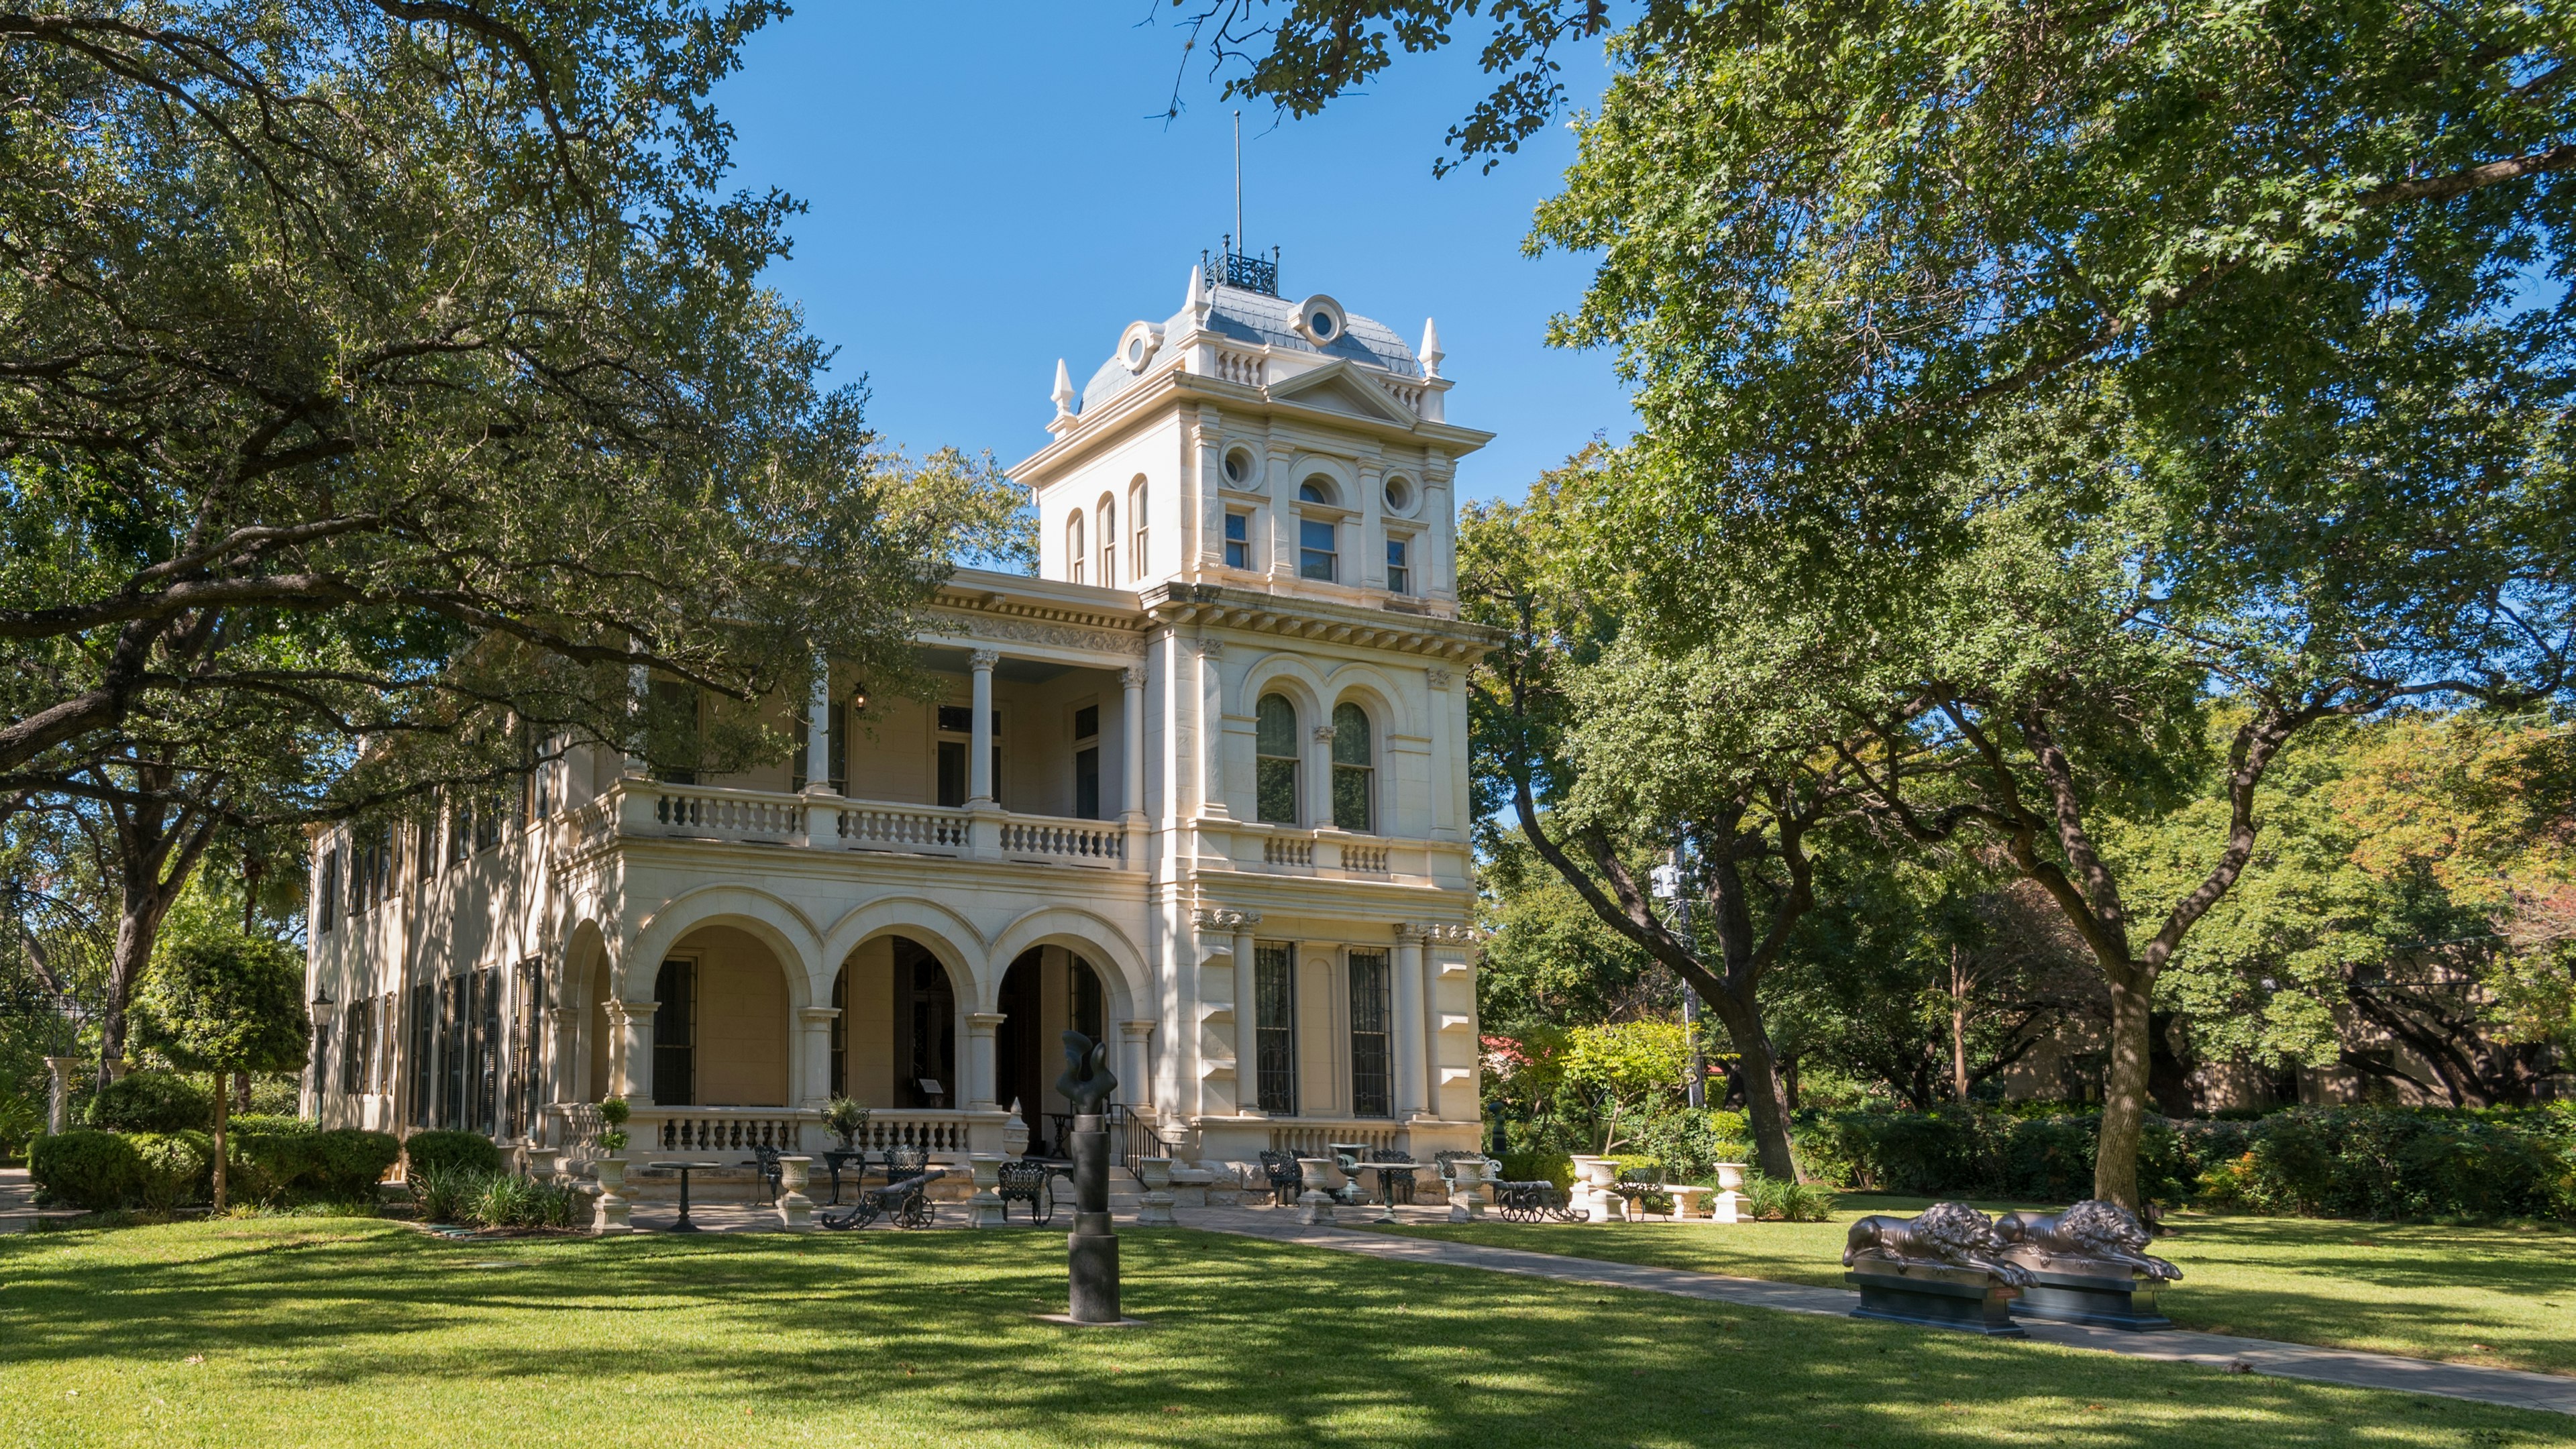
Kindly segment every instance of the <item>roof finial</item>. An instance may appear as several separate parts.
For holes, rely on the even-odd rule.
[[[1419,356],[1427,378],[1440,378],[1439,366],[1445,355],[1441,350],[1434,319],[1427,318]]]
[[[1191,271],[1185,301],[1185,309],[1194,314],[1208,304],[1208,298],[1203,267],[1194,265]]]
[[[1055,404],[1058,418],[1073,416],[1075,395],[1065,361],[1059,357],[1056,367],[1054,386],[1051,397]]]

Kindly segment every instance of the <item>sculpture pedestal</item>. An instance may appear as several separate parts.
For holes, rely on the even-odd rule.
[[[2013,1259],[2034,1274],[2035,1285],[2022,1290],[2010,1308],[2015,1315],[2134,1331],[2148,1331],[2171,1328],[2173,1323],[2156,1309],[2156,1284],[2122,1265],[2057,1259],[2048,1265],[2017,1256]]]
[[[595,1205],[596,1214],[592,1230],[595,1235],[631,1233],[630,1202],[624,1195],[626,1162],[622,1157],[606,1157],[597,1160],[593,1167],[601,1191]]]
[[[1333,1200],[1327,1193],[1310,1187],[1298,1199],[1295,1220],[1299,1225],[1335,1225]]]
[[[975,1228],[998,1228],[1006,1226],[1005,1205],[998,1193],[1000,1167],[1004,1159],[1001,1155],[977,1153],[970,1156],[973,1186],[973,1193],[969,1200],[969,1225]]]
[[[1170,1175],[1170,1192],[1174,1206],[1203,1208],[1209,1205],[1209,1192],[1216,1175],[1203,1169],[1191,1168],[1174,1168]]]
[[[1135,1221],[1138,1226],[1169,1226],[1178,1224],[1173,1212],[1172,1171],[1170,1158],[1139,1158],[1138,1167],[1144,1191]]]
[[[1864,1259],[1847,1271],[1845,1283],[1860,1290],[1861,1303],[1852,1315],[1999,1337],[2026,1337],[2024,1330],[2012,1322],[2011,1309],[2017,1290],[1979,1270],[1925,1267]]]

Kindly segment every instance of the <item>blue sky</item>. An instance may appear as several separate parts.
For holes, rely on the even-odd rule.
[[[869,374],[874,421],[888,439],[918,452],[947,443],[991,452],[1007,467],[1044,444],[1054,361],[1064,356],[1079,386],[1129,322],[1178,310],[1190,266],[1232,226],[1231,110],[1197,64],[1181,79],[1182,117],[1163,124],[1184,41],[1169,4],[955,7],[816,3],[753,39],[743,69],[715,98],[735,129],[739,185],[784,187],[811,206],[795,225],[796,253],[770,280],[805,307],[810,328],[840,348],[837,375]],[[1444,132],[1482,92],[1470,53],[1401,64],[1376,90],[1303,122],[1244,107],[1245,227],[1254,248],[1282,247],[1282,291],[1327,292],[1417,341],[1424,318],[1436,316],[1451,378],[1450,420],[1500,435],[1459,470],[1462,497],[1510,496],[1597,433],[1625,437],[1631,414],[1607,356],[1544,347],[1547,318],[1574,305],[1591,270],[1586,257],[1521,255],[1530,216],[1572,157],[1571,135],[1557,126],[1490,174],[1430,175]],[[1597,50],[1567,56],[1572,93],[1587,103],[1603,83]]]

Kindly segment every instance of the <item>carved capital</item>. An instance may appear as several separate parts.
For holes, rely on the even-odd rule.
[[[1196,641],[1197,651],[1203,660],[1213,663],[1221,659],[1223,651],[1223,641],[1216,638],[1204,637]]]
[[[1426,669],[1426,676],[1429,687],[1434,690],[1447,690],[1452,682],[1451,672],[1445,667],[1433,666]]]
[[[1316,742],[1329,744],[1336,738],[1336,728],[1330,724],[1318,724],[1312,728],[1312,737]]]
[[[976,649],[970,653],[970,664],[974,669],[988,670],[994,667],[1001,657],[998,650],[991,649]]]
[[[1140,690],[1144,688],[1147,680],[1147,672],[1142,666],[1127,666],[1120,671],[1121,682],[1123,687],[1130,690]]]
[[[1423,922],[1407,924],[1398,928],[1400,940],[1408,933],[1425,944],[1472,946],[1482,942],[1485,933],[1473,926],[1464,924]]]
[[[1203,930],[1234,933],[1258,924],[1262,918],[1259,912],[1229,907],[1201,907],[1194,912],[1194,923]]]

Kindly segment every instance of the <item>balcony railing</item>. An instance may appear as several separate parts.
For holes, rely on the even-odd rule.
[[[837,1144],[820,1125],[820,1113],[812,1109],[777,1107],[681,1107],[652,1105],[632,1109],[630,1157],[656,1153],[746,1153],[762,1145],[793,1153],[818,1153]],[[973,1152],[1000,1152],[1008,1114],[999,1111],[874,1109],[855,1144],[864,1151],[879,1152],[899,1144],[920,1147],[935,1158],[957,1158]]]

